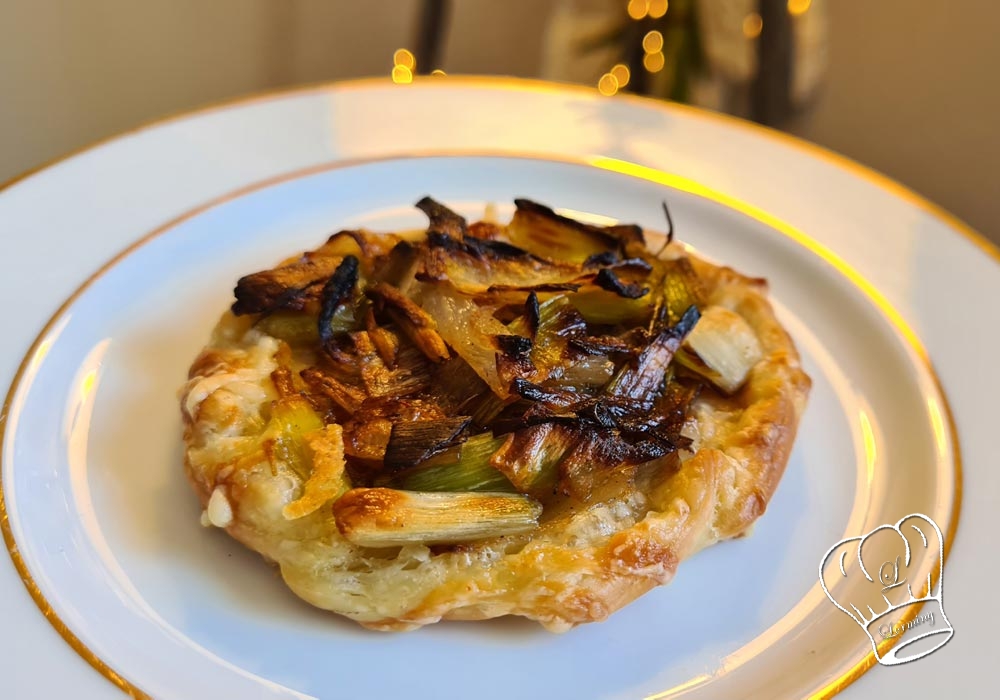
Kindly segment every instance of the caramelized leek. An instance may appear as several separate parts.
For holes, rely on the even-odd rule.
[[[480,307],[470,298],[453,291],[444,285],[429,285],[423,295],[422,304],[424,309],[436,323],[437,331],[448,345],[455,350],[498,396],[505,398],[509,395],[508,387],[501,379],[497,370],[495,336],[509,333],[506,326],[494,318],[490,307]]]
[[[411,296],[417,284],[415,278],[422,264],[422,259],[419,248],[407,241],[402,241],[393,248],[380,268],[375,271],[376,281],[386,282],[392,285],[405,295]]]
[[[263,317],[257,322],[256,327],[265,333],[294,345],[304,345],[319,343],[319,335],[316,317],[303,312],[287,311],[278,311]],[[330,320],[330,328],[333,333],[342,333],[349,332],[357,326],[352,305],[344,305],[339,307]]]
[[[280,464],[293,471],[302,479],[308,478],[312,468],[310,455],[306,445],[305,435],[322,429],[325,424],[306,399],[299,396],[289,396],[273,402],[270,419],[261,437],[264,451],[275,470]]]
[[[568,295],[560,295],[538,305],[537,325],[530,355],[531,362],[537,371],[532,375],[532,380],[538,382],[549,377],[555,369],[561,370],[566,364],[568,338],[586,332],[585,320],[577,313]],[[532,322],[525,314],[508,325],[508,332],[523,335],[530,334]]]
[[[393,424],[383,461],[385,468],[391,471],[398,471],[425,461],[431,457],[457,444],[462,438],[462,434],[471,422],[471,418],[463,416],[446,418],[436,420],[400,421]]]
[[[711,308],[692,334],[706,300],[693,264],[675,246],[668,261],[647,253],[639,226],[599,226],[573,221],[540,204],[516,199],[517,213],[510,225],[472,224],[432,199],[418,203],[431,222],[411,240],[359,231],[340,231],[318,250],[295,257],[279,267],[240,279],[234,313],[252,314],[260,331],[293,344],[293,354],[283,347],[272,380],[279,399],[244,440],[252,444],[254,466],[267,455],[275,475],[299,475],[285,518],[316,517],[332,504],[337,527],[350,542],[369,547],[455,543],[529,531],[537,526],[542,507],[533,498],[557,499],[559,491],[581,499],[608,492],[632,478],[635,467],[691,445],[682,432],[694,393],[711,381],[724,392],[736,391],[760,355],[759,341],[744,320],[724,309]],[[674,377],[680,363],[702,376]],[[368,487],[351,490],[348,469]]]
[[[485,427],[491,424],[511,401],[511,399],[502,399],[491,391],[487,391],[469,405],[471,415],[473,419],[473,423],[478,426]]]
[[[699,312],[693,305],[685,313],[676,325],[660,332],[641,353],[635,366],[626,364],[610,384],[607,391],[609,395],[637,400],[644,403],[650,402],[665,384],[669,364],[680,347],[683,339],[699,324]]]
[[[322,429],[304,436],[311,454],[312,469],[309,476],[302,486],[302,491],[298,499],[286,505],[283,509],[283,516],[287,519],[297,519],[316,512],[325,504],[351,487],[345,472],[345,462],[343,432],[339,424],[331,424]]]
[[[664,270],[663,294],[667,310],[668,323],[676,324],[687,309],[692,306],[702,308],[702,294],[697,276],[688,258],[680,258],[663,262]]]
[[[550,423],[525,428],[507,436],[502,445],[488,462],[505,475],[520,492],[540,495],[552,489],[558,476],[558,464],[575,440],[572,432],[561,426]]]
[[[647,321],[652,313],[655,295],[647,295],[634,299],[624,298],[613,292],[598,288],[587,288],[570,296],[570,301],[588,323],[601,325],[642,324]]]
[[[327,344],[337,335],[333,320],[338,310],[344,306],[355,306],[350,303],[354,295],[354,291],[358,284],[360,263],[358,257],[351,255],[347,255],[324,285],[321,296],[321,308],[318,320],[318,332],[321,343]]]
[[[528,532],[536,528],[543,507],[530,497],[506,493],[426,492],[404,491],[385,488],[357,488],[349,491],[334,504],[333,512],[339,531],[349,542],[365,547],[387,547],[414,544],[452,544]]]
[[[515,199],[517,210],[507,230],[507,234],[513,244],[540,256],[554,260],[567,260],[579,264],[595,256],[612,251],[625,252],[646,250],[641,228],[633,225],[616,225],[601,227],[581,222],[558,214],[549,207],[524,199]]]
[[[512,244],[545,258],[553,260],[566,260],[579,264],[591,256],[606,251],[614,245],[607,240],[589,233],[582,225],[554,214],[551,210],[547,212],[528,207],[521,207],[515,213],[507,229],[507,234]]]
[[[583,389],[595,389],[606,384],[613,376],[615,365],[607,356],[585,356],[575,361],[565,369],[560,377],[554,380],[557,387],[573,388],[578,390]]]
[[[408,490],[436,492],[441,491],[490,491],[515,492],[514,487],[504,475],[491,465],[490,459],[505,443],[506,437],[494,438],[490,432],[471,437],[461,445],[397,476],[392,482],[394,486]]]
[[[395,322],[401,327],[404,332],[424,353],[433,362],[444,362],[450,358],[450,353],[443,338],[437,331],[434,319],[412,300],[405,296],[401,291],[386,283],[380,282],[366,289],[365,294],[381,303]]]

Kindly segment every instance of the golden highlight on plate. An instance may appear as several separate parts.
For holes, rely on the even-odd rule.
[[[765,282],[704,261],[671,240],[652,253],[639,226],[582,224],[529,200],[518,200],[510,224],[466,220],[427,197],[416,204],[429,218],[428,230],[404,235],[342,230],[317,249],[238,280],[234,303],[193,365],[181,393],[187,473],[204,507],[203,524],[217,526],[279,566],[285,582],[304,600],[378,630],[410,629],[442,619],[480,619],[520,614],[556,631],[605,617],[673,576],[680,561],[709,544],[740,535],[763,513],[784,470],[810,386],[793,345],[767,303]]]

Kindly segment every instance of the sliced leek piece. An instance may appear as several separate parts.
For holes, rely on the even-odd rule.
[[[494,438],[491,433],[484,433],[469,438],[461,445],[434,459],[396,476],[392,483],[400,488],[417,491],[491,491],[514,492],[514,488],[508,479],[490,463],[491,458],[505,443],[506,437]]]
[[[686,338],[676,358],[682,366],[703,376],[724,392],[731,394],[737,391],[743,385],[749,372],[763,356],[759,341],[753,330],[742,316],[723,307],[713,306],[705,310],[696,326]]]
[[[556,480],[558,464],[575,439],[571,432],[558,425],[549,423],[529,427],[506,436],[502,445],[488,462],[504,474],[520,491],[540,495],[546,490],[550,491]]]
[[[291,470],[304,480],[308,478],[312,471],[312,459],[306,444],[306,435],[322,429],[325,424],[306,399],[299,396],[289,396],[273,401],[270,419],[264,431],[260,437],[261,445],[274,470],[281,466]]]
[[[595,287],[588,287],[570,296],[571,303],[588,323],[604,325],[631,324],[645,323],[652,314],[656,296],[648,294],[636,299],[626,299],[613,292]]]
[[[316,316],[305,312],[287,311],[277,311],[262,317],[256,324],[257,328],[267,334],[295,345],[307,345],[319,343],[319,336]],[[350,304],[345,304],[337,308],[330,321],[330,329],[334,334],[350,332],[355,329],[357,324],[355,319],[354,310]]]
[[[349,542],[366,547],[388,547],[412,544],[452,544],[527,532],[536,528],[543,508],[538,502],[524,495],[503,493],[427,492],[404,491],[385,488],[357,488],[349,491],[334,504],[333,512],[339,531]]]
[[[301,313],[279,311],[260,319],[256,325],[258,329],[267,334],[293,344],[317,343],[319,338],[316,320],[314,316]],[[342,312],[347,307],[342,307]]]
[[[509,333],[507,326],[494,318],[491,309],[479,306],[470,298],[453,291],[445,285],[428,285],[423,294],[422,303],[424,309],[435,322],[441,338],[456,351],[498,396],[505,399],[509,394],[508,387],[499,376],[496,363],[497,350],[494,337]]]
[[[605,355],[599,356],[586,356],[579,359],[565,369],[560,377],[553,381],[557,387],[578,389],[593,389],[603,386],[612,378],[615,368],[614,363]]]
[[[343,433],[340,425],[330,424],[323,429],[311,433],[304,438],[312,454],[310,475],[303,485],[301,494],[298,499],[284,506],[283,515],[286,519],[293,520],[316,512],[327,502],[332,500],[351,487],[345,472],[345,463]]]
[[[531,361],[536,370],[531,376],[533,381],[540,382],[556,373],[560,377],[567,360],[567,338],[586,331],[585,322],[581,315],[577,312],[567,295],[559,295],[539,305],[538,310],[537,326],[534,330],[534,340],[530,355]],[[531,324],[527,316],[521,316],[508,325],[509,332],[521,335],[531,335]]]
[[[672,325],[677,323],[689,307],[693,305],[699,308],[703,307],[701,286],[699,280],[689,259],[685,257],[660,263],[664,266],[663,295],[666,303],[668,323]]]

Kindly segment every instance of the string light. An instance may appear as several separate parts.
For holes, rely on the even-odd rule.
[[[762,33],[763,22],[761,16],[756,13],[749,13],[744,19],[742,25],[743,35],[749,39],[755,39]]]
[[[642,46],[645,53],[650,54],[656,53],[661,51],[663,47],[663,35],[658,31],[654,30],[647,33],[642,40]]]
[[[643,58],[643,65],[646,70],[651,73],[656,73],[663,69],[665,62],[665,57],[661,50],[654,53],[647,53]]]
[[[397,66],[402,66],[408,69],[412,73],[416,66],[416,59],[412,52],[404,48],[400,48],[395,51],[393,55],[393,63]]]
[[[431,75],[434,76],[445,76],[447,75],[445,71],[441,69],[436,69],[432,71],[431,70]]]
[[[668,0],[649,0],[648,5],[648,13],[651,18],[656,19],[663,17],[666,13],[668,9]]]
[[[610,74],[616,78],[619,89],[627,86],[630,80],[630,69],[624,64],[618,63],[611,69]]]
[[[394,83],[399,84],[407,84],[411,83],[413,79],[413,75],[416,65],[416,60],[414,54],[406,48],[399,48],[393,54],[393,67],[391,71],[391,78]]]
[[[630,18],[634,20],[640,20],[646,17],[649,12],[650,0],[629,0],[627,7],[627,11]]]
[[[619,88],[619,84],[617,78],[611,72],[603,74],[598,83],[598,90],[602,95],[609,96],[616,94]]]
[[[391,74],[392,81],[397,84],[408,84],[412,82],[413,78],[412,70],[404,65],[398,64],[393,67]]]
[[[787,7],[788,12],[793,16],[799,16],[806,13],[809,9],[811,5],[811,0],[788,0]]]

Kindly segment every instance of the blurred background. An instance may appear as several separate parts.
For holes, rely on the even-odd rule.
[[[1000,66],[1000,4],[991,0],[952,0],[948,3],[899,0],[400,0],[393,2],[325,0],[0,0],[0,182],[86,144],[164,115],[251,92],[343,78],[382,75],[405,83],[413,73],[498,74],[587,83],[605,94],[632,92],[690,103],[743,116],[821,144],[886,173],[948,209],[996,242],[1000,242],[1000,140],[994,131],[1000,120],[1000,83],[991,71]]]

